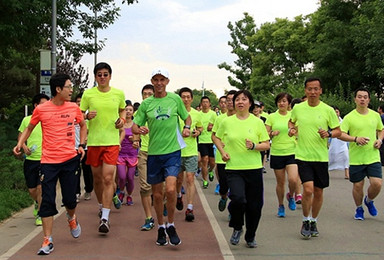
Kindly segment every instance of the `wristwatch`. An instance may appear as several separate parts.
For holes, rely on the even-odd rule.
[[[86,148],[86,144],[79,144],[79,147],[82,147],[84,150]]]
[[[330,139],[332,136],[332,132],[333,131],[329,130],[327,132],[329,136]]]
[[[185,125],[184,128],[190,129],[191,128],[190,125]]]

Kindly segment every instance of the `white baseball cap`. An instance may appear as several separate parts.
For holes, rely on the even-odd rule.
[[[162,68],[157,68],[152,71],[152,75],[151,78],[152,78],[156,75],[160,75],[164,76],[164,77],[169,79],[169,73],[166,69]]]

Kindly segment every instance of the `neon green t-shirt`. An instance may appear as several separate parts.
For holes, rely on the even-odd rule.
[[[309,106],[307,101],[295,105],[291,113],[291,120],[298,128],[298,139],[294,158],[305,161],[324,162],[328,162],[328,150],[327,145],[328,139],[326,138],[322,139],[318,132],[319,128],[326,130],[329,128],[333,129],[339,127],[339,121],[335,112],[334,109],[321,101],[317,106],[313,107]]]
[[[211,131],[207,131],[209,123],[214,124],[217,116],[215,112],[211,110],[210,110],[206,113],[205,113],[202,111],[198,112],[201,114],[201,119],[203,126],[203,131],[199,137],[199,144],[208,143],[208,144],[212,144],[213,143],[211,137]]]
[[[30,154],[32,155],[26,156],[26,159],[35,161],[39,161],[41,160],[42,150],[42,134],[41,123],[39,122],[35,127],[27,140],[27,145],[30,149],[35,150]],[[19,132],[23,132],[28,126],[30,122],[31,118],[31,114],[30,116],[24,117],[19,128]]]
[[[192,121],[191,126],[191,135],[188,137],[183,137],[184,141],[185,141],[186,147],[181,150],[181,156],[183,157],[196,156],[198,155],[198,149],[197,142],[196,138],[192,136],[192,131],[198,127],[202,127],[201,117],[199,112],[191,107],[191,111],[189,111],[189,115],[190,115]],[[179,120],[180,125],[180,129],[183,129],[185,124],[183,120]]]
[[[273,136],[271,140],[272,141],[271,148],[271,155],[279,156],[283,156],[292,155],[295,153],[296,142],[294,136],[289,137],[288,132],[288,122],[291,116],[291,111],[287,111],[287,115],[282,115],[277,111],[269,115],[265,124],[271,127],[271,130],[274,131],[278,130],[280,132],[279,135]]]
[[[97,116],[89,121],[89,124],[87,146],[107,146],[118,145],[120,144],[119,137],[119,130],[115,128],[115,122],[119,117],[119,109],[125,109],[125,96],[122,90],[111,87],[110,91],[104,92],[99,91],[97,87],[95,87],[85,91],[81,100],[80,107],[81,111],[97,111]]]
[[[216,133],[216,136],[221,139],[225,136],[224,149],[229,155],[231,159],[226,162],[226,170],[241,170],[258,169],[263,167],[262,164],[260,152],[256,150],[248,150],[246,147],[246,138],[257,144],[261,142],[269,140],[269,137],[264,124],[263,121],[251,114],[250,114],[248,118],[244,120],[238,119],[236,115],[231,116],[224,119],[222,121],[219,128]]]
[[[149,138],[149,134],[145,134],[147,135],[140,135],[141,142],[140,145],[140,150],[144,152],[148,152]],[[134,116],[135,117],[137,112],[138,111],[135,111]],[[144,125],[148,127],[148,125],[146,124]]]
[[[218,116],[215,121],[214,125],[212,129],[212,133],[216,133],[220,126],[222,121],[229,116],[225,113]],[[217,149],[215,155],[215,160],[216,164],[225,164],[225,163],[222,159],[222,157],[219,151]],[[221,140],[224,144],[225,142],[225,134]]]
[[[174,93],[168,92],[166,96],[162,98],[157,98],[152,96],[144,100],[140,106],[133,121],[139,126],[143,126],[148,121],[149,133],[149,138],[148,155],[159,155],[172,153],[183,148],[185,144],[180,132],[179,117],[183,120],[187,119],[188,113],[180,97]]]
[[[369,137],[370,141],[365,145],[361,146],[356,144],[355,142],[351,142],[349,148],[350,161],[349,162],[350,165],[364,165],[371,164],[376,162],[380,162],[380,154],[379,149],[374,148],[374,143],[377,138],[376,132],[377,130],[381,131],[383,128],[383,126],[380,115],[376,112],[369,109],[367,114],[363,115],[359,113],[355,109],[345,116],[341,125],[341,130],[346,133],[349,133],[350,136],[365,137]]]

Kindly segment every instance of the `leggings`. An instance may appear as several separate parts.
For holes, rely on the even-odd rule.
[[[127,186],[127,192],[128,194],[132,194],[134,187],[134,178],[136,166],[132,167],[129,167],[125,165],[117,165],[117,170],[119,181],[119,187],[121,191],[123,191],[125,186]]]

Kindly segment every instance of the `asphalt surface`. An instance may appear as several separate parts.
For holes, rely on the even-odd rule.
[[[246,248],[243,238],[237,247],[228,243],[232,230],[228,226],[228,211],[219,212],[217,208],[219,196],[214,194],[216,179],[211,183],[208,189],[201,190],[201,178],[195,179],[199,195],[194,206],[196,219],[192,224],[184,221],[184,211],[176,211],[176,229],[182,241],[182,245],[158,247],[155,243],[157,234],[156,230],[140,231],[139,227],[143,224],[144,214],[140,203],[138,189],[134,191],[134,206],[124,206],[119,210],[113,209],[111,215],[111,231],[104,237],[97,232],[98,223],[96,199],[94,195],[90,201],[79,202],[77,215],[82,228],[82,236],[78,239],[72,239],[63,213],[55,219],[53,235],[55,250],[48,256],[36,256],[42,241],[41,227],[35,227],[31,207],[17,214],[0,225],[0,259],[39,259],[43,257],[54,259],[293,259],[384,259],[383,235],[384,231],[384,202],[381,194],[376,198],[375,203],[379,213],[377,217],[370,217],[365,205],[365,221],[358,221],[353,219],[355,208],[351,193],[352,185],[349,181],[344,179],[344,173],[340,171],[330,172],[331,179],[329,188],[324,190],[324,202],[318,221],[319,237],[304,240],[300,234],[302,215],[300,204],[295,211],[290,211],[285,200],[286,218],[277,218],[277,201],[275,193],[275,180],[273,171],[268,168],[264,178],[265,202],[259,227],[256,236],[258,247],[254,249]]]

